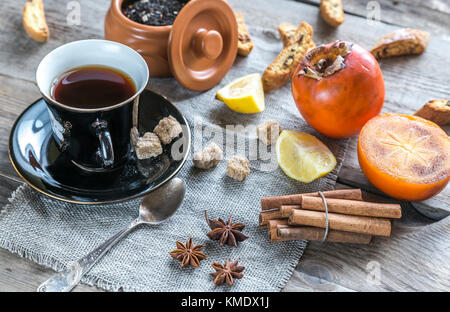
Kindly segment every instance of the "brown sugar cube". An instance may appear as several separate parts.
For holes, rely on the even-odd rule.
[[[149,132],[146,132],[143,137],[140,137],[137,141],[135,148],[136,153],[137,157],[141,160],[150,158],[155,157],[161,154],[162,154],[162,148],[161,143],[157,135],[153,133]]]
[[[432,121],[441,126],[445,125],[450,124],[450,99],[442,99],[440,100],[432,100],[428,102],[420,109],[413,115]]]
[[[242,56],[248,56],[252,50],[254,46],[252,39],[251,39],[245,23],[243,15],[240,13],[236,13],[236,18],[238,26],[238,54]]]
[[[394,31],[385,35],[378,40],[375,46],[371,51],[375,58],[380,59],[388,58],[396,56],[410,55],[415,54],[420,54],[424,52],[429,42],[430,34],[426,32],[416,29],[405,28]]]
[[[257,133],[259,140],[260,140],[267,145],[270,145],[276,142],[278,138],[280,133],[282,130],[280,125],[275,121],[269,120],[270,121],[266,121],[257,127]]]
[[[228,176],[238,181],[242,181],[249,175],[250,171],[250,164],[248,159],[244,157],[238,156],[235,155],[228,163],[227,168],[227,173],[226,171],[227,176]]]
[[[182,132],[182,130],[181,126],[175,118],[171,116],[162,119],[155,128],[154,132],[159,138],[163,144],[168,144]]]
[[[200,152],[195,153],[193,160],[195,167],[202,169],[209,169],[214,167],[218,165],[219,163],[223,158],[223,153],[219,146],[213,142],[212,142]]]

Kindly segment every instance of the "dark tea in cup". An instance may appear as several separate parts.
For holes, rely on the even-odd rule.
[[[75,108],[92,109],[103,108],[121,103],[132,97],[136,92],[136,88],[132,79],[126,74],[116,69],[104,66],[94,65],[89,65],[71,69],[63,74],[57,79],[51,92],[52,98],[58,102]]]
[[[139,96],[144,90],[148,82],[149,74],[147,64],[139,53],[125,45],[115,42],[97,39],[76,41],[66,44],[54,50],[44,57],[38,67],[36,74],[36,80],[40,91],[46,103],[51,122],[54,142],[58,150],[66,155],[71,164],[81,169],[86,174],[111,171],[119,168],[129,160],[130,152],[130,133],[132,128],[137,125],[138,119]]]

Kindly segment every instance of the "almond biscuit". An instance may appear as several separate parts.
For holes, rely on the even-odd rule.
[[[396,56],[419,54],[424,52],[428,44],[429,40],[429,33],[425,32],[415,29],[405,28],[390,33],[380,38],[375,46],[371,51],[375,58],[379,59],[388,58]]]
[[[413,115],[415,115],[431,121],[441,126],[445,125],[450,124],[450,99],[442,99],[440,100],[432,100],[428,102],[420,109]]]
[[[342,2],[341,0],[321,0],[320,7],[320,13],[321,17],[325,20],[325,22],[334,27],[337,27],[344,22],[344,13],[343,9]]]
[[[313,29],[308,23],[302,22],[300,26],[297,29],[293,39],[294,43],[284,48],[271,64],[267,68],[264,73],[262,79],[265,92],[279,88],[288,82],[300,61],[302,57],[306,54],[309,49],[316,47],[312,39]]]
[[[251,39],[248,31],[242,14],[240,13],[236,13],[236,18],[238,26],[238,54],[242,56],[248,56],[252,50],[254,45],[252,40]]]
[[[42,0],[32,0],[26,2],[24,8],[22,18],[24,28],[27,34],[34,40],[38,42],[47,42],[49,39],[49,30],[46,21],[44,12],[44,8]]]
[[[278,29],[280,35],[283,43],[284,48],[285,47],[291,45],[293,42],[294,44],[294,38],[297,27],[291,24],[285,23],[281,23],[283,24],[279,24]]]

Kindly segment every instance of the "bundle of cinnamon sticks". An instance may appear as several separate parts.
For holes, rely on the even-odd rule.
[[[328,234],[325,242],[334,242],[364,244],[369,244],[373,236],[390,236],[391,230],[391,219],[401,218],[401,206],[397,204],[376,203],[363,201],[361,189],[344,189],[323,192],[328,208]],[[324,203],[318,192],[261,198],[262,211],[259,217],[260,228],[269,228],[269,242],[296,240],[323,240],[327,226],[327,221]]]

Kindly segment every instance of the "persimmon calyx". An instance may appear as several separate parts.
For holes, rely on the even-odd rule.
[[[345,57],[351,53],[352,45],[343,41],[337,41],[330,46],[326,46],[322,45],[309,51],[301,61],[299,66],[304,67],[299,71],[298,76],[303,75],[318,80],[331,75],[345,68]]]

